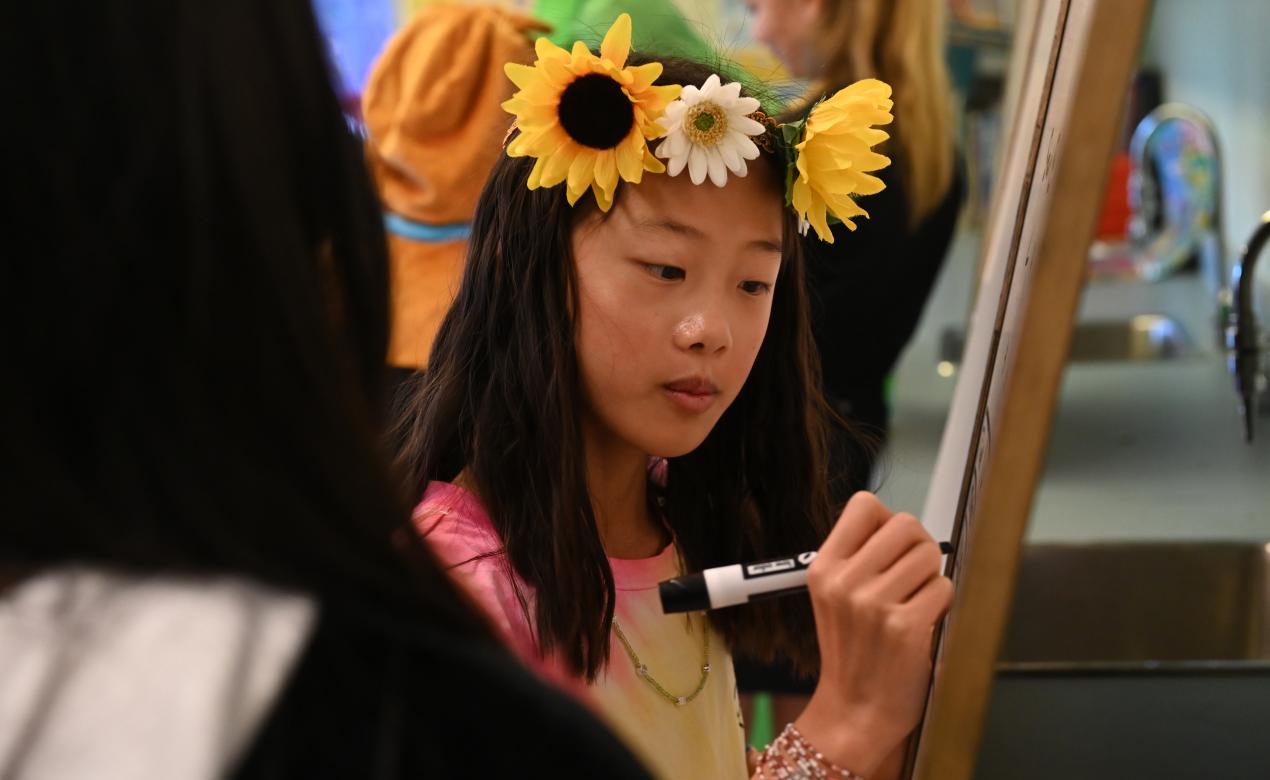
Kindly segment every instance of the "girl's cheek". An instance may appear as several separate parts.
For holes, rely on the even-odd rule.
[[[582,303],[583,317],[580,323],[581,347],[585,357],[593,366],[606,366],[605,373],[611,375],[621,374],[630,369],[635,357],[648,349],[651,336],[651,317],[641,307],[632,305],[620,296],[606,297],[602,300],[591,299]]]
[[[748,328],[745,333],[744,350],[745,359],[744,364],[744,371],[748,375],[755,361],[764,341],[769,321],[769,315],[765,315],[760,322],[752,323],[752,327]]]

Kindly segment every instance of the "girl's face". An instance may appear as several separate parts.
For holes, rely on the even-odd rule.
[[[750,13],[751,32],[755,39],[767,45],[785,65],[795,78],[810,78],[816,75],[813,71],[813,34],[820,16],[822,0],[746,0]]]
[[[780,196],[757,163],[746,178],[730,177],[726,188],[692,184],[686,176],[650,175],[638,186],[627,186],[608,218],[588,217],[573,232],[579,305],[576,334],[579,367],[587,407],[587,428],[651,455],[675,458],[698,447],[739,392],[750,371],[766,332],[781,262],[783,207]]]

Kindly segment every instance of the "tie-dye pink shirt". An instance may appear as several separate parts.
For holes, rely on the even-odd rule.
[[[501,551],[502,544],[478,498],[453,484],[432,482],[414,513],[416,526],[451,574],[481,606],[512,651],[541,676],[576,696],[601,716],[662,780],[748,777],[744,752],[744,737],[731,658],[721,636],[710,629],[709,672],[704,690],[692,702],[679,706],[659,694],[636,671],[633,662],[614,635],[607,665],[593,685],[569,673],[557,659],[540,656],[529,620],[517,594],[516,582],[532,611],[535,594],[516,579]],[[701,614],[668,616],[661,612],[657,583],[682,573],[673,543],[656,557],[634,560],[609,558],[616,584],[615,619],[650,675],[675,696],[690,693],[700,681],[705,623]]]

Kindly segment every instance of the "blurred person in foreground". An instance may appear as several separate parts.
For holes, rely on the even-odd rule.
[[[648,777],[613,737],[570,701],[538,684],[504,651],[410,529],[409,508],[383,450],[380,406],[388,330],[387,261],[381,216],[356,143],[342,121],[312,11],[305,0],[136,0],[66,8],[42,3],[7,4],[0,14],[2,49],[18,63],[8,101],[22,112],[4,152],[7,243],[0,287],[6,378],[0,388],[0,777],[13,778],[485,777],[518,775],[535,763],[558,776]]]

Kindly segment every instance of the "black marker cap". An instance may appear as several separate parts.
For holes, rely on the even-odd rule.
[[[659,583],[659,591],[663,610],[666,614],[709,610],[710,600],[704,576],[699,572]]]

